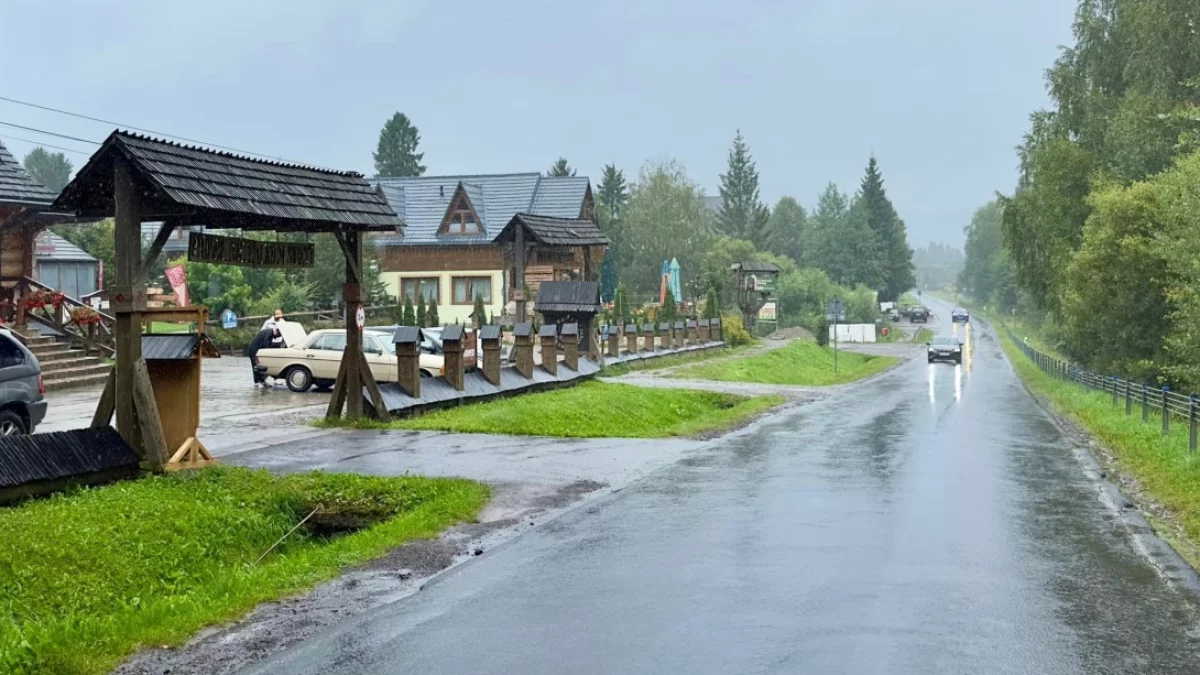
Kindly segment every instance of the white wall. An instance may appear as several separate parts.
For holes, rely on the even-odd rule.
[[[387,286],[388,292],[403,301],[400,291],[402,278],[423,278],[438,277],[439,283],[438,313],[441,324],[452,324],[456,322],[466,325],[470,323],[470,315],[473,310],[473,303],[459,305],[453,303],[452,288],[453,277],[475,277],[486,276],[492,278],[492,302],[484,306],[488,312],[497,316],[502,315],[503,273],[499,270],[475,271],[392,272],[380,272],[380,279]]]
[[[872,343],[876,342],[876,328],[874,324],[836,324],[837,333],[836,338],[837,342],[854,343]],[[829,339],[832,343],[835,338],[835,325],[829,325]]]

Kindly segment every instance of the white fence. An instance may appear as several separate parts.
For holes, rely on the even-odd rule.
[[[872,343],[876,342],[876,328],[874,324],[836,324],[836,339],[839,342],[852,343]],[[829,339],[832,343],[835,339],[835,325],[829,325]]]

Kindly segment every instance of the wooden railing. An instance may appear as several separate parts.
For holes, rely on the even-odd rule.
[[[31,320],[48,327],[67,337],[71,342],[83,347],[86,351],[97,351],[103,356],[113,356],[114,350],[113,328],[115,320],[112,316],[99,312],[100,323],[83,326],[72,323],[71,318],[74,309],[91,306],[79,300],[65,295],[61,304],[56,307],[51,305],[35,308],[25,307],[25,300],[34,292],[39,291],[58,292],[52,288],[28,277],[23,277],[19,284],[20,293],[16,299],[19,308],[18,317],[22,316],[27,321]]]

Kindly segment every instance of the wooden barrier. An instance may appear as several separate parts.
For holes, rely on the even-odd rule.
[[[636,354],[638,351],[638,329],[636,324],[626,324],[624,330],[627,346],[627,351],[632,354]]]
[[[647,323],[642,326],[643,341],[644,345],[644,351],[651,352],[655,351],[655,325],[652,323]]]
[[[526,379],[532,379],[534,363],[534,343],[531,323],[519,323],[514,326],[513,334],[514,338],[514,360],[517,371]]]
[[[489,325],[482,327],[479,331],[479,339],[481,346],[483,360],[482,371],[484,376],[491,384],[499,386],[501,374],[501,349],[502,331],[500,326]]]
[[[556,327],[552,324],[542,325],[539,331],[539,336],[541,349],[542,365],[543,369],[552,375],[557,375],[557,338]]]
[[[419,359],[421,352],[421,343],[423,339],[423,334],[420,328],[409,326],[401,326],[395,332],[393,338],[397,359],[398,384],[407,395],[416,398],[421,396],[420,382],[421,378]]]
[[[441,334],[444,363],[443,369],[446,381],[450,386],[459,391],[463,390],[464,379],[463,347],[465,332],[461,325],[450,325],[444,327]]]
[[[562,325],[560,334],[563,342],[563,362],[565,366],[575,372],[579,372],[579,329],[578,324],[572,323]]]

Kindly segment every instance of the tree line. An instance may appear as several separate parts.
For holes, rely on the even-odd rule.
[[[1046,72],[1052,107],[1032,113],[1030,127],[1018,149],[1020,172],[1016,188],[981,209],[967,228],[966,263],[960,281],[967,293],[1035,322],[1064,353],[1090,367],[1120,375],[1193,388],[1200,385],[1200,235],[1200,67],[1200,5],[1169,0],[1079,0],[1073,25],[1074,40]]]

